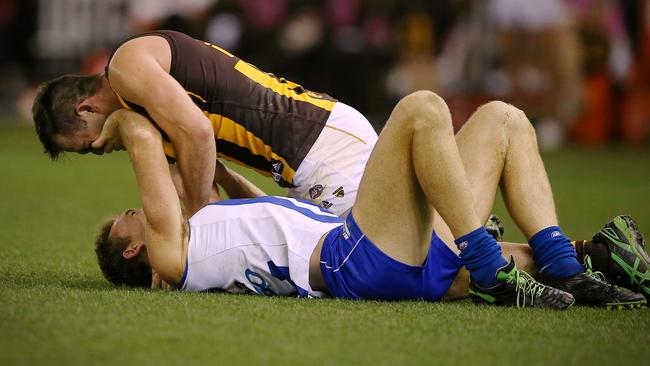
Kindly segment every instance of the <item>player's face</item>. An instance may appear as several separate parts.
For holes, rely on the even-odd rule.
[[[128,209],[117,217],[109,234],[110,237],[129,237],[131,241],[144,242],[144,234],[146,222],[144,213],[142,209]]]
[[[102,149],[94,149],[90,146],[92,142],[99,138],[106,118],[106,115],[98,113],[89,113],[84,116],[85,125],[73,132],[65,135],[61,134],[54,135],[53,139],[56,144],[65,151],[83,154],[90,152],[100,155],[105,151]]]

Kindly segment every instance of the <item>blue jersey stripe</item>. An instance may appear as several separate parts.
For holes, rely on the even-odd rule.
[[[269,203],[291,209],[308,217],[316,221],[326,223],[343,223],[344,219],[338,217],[307,201],[300,200],[301,203],[306,203],[319,208],[322,212],[331,214],[329,215],[322,215],[314,212],[304,207],[297,206],[290,200],[286,198],[269,196],[262,197],[241,199],[226,200],[208,204],[210,205],[233,206],[260,203]]]

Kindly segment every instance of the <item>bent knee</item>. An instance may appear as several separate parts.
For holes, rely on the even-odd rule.
[[[396,107],[396,108],[405,109],[413,112],[417,112],[425,110],[449,110],[444,100],[434,92],[426,90],[421,90],[412,93],[402,98]]]
[[[491,101],[479,107],[476,113],[485,114],[483,120],[485,120],[496,125],[495,127],[500,127],[505,129],[509,132],[535,134],[534,128],[523,111],[511,104],[501,101]]]
[[[393,112],[412,122],[414,126],[422,126],[433,127],[437,126],[446,127],[451,126],[451,116],[447,104],[440,96],[433,92],[425,90],[421,90],[412,93],[402,98],[395,108]]]

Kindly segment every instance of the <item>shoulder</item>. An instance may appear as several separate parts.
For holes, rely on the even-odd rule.
[[[108,66],[110,72],[117,71],[114,69],[137,68],[143,58],[152,58],[156,60],[165,71],[169,72],[171,64],[171,48],[169,42],[161,35],[152,34],[131,39],[121,45],[115,52]]]

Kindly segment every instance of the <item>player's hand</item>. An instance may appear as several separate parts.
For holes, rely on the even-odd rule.
[[[151,288],[153,289],[157,289],[162,288],[162,282],[163,282],[159,275],[152,269],[152,279]]]
[[[174,288],[173,286],[166,282],[158,275],[156,271],[152,269],[152,281],[151,288],[154,289],[162,289],[169,290]]]
[[[110,153],[114,150],[124,150],[119,131],[119,119],[115,118],[113,114],[112,114],[107,117],[100,135],[96,140],[91,143],[91,150],[94,154],[101,155],[105,153]]]

